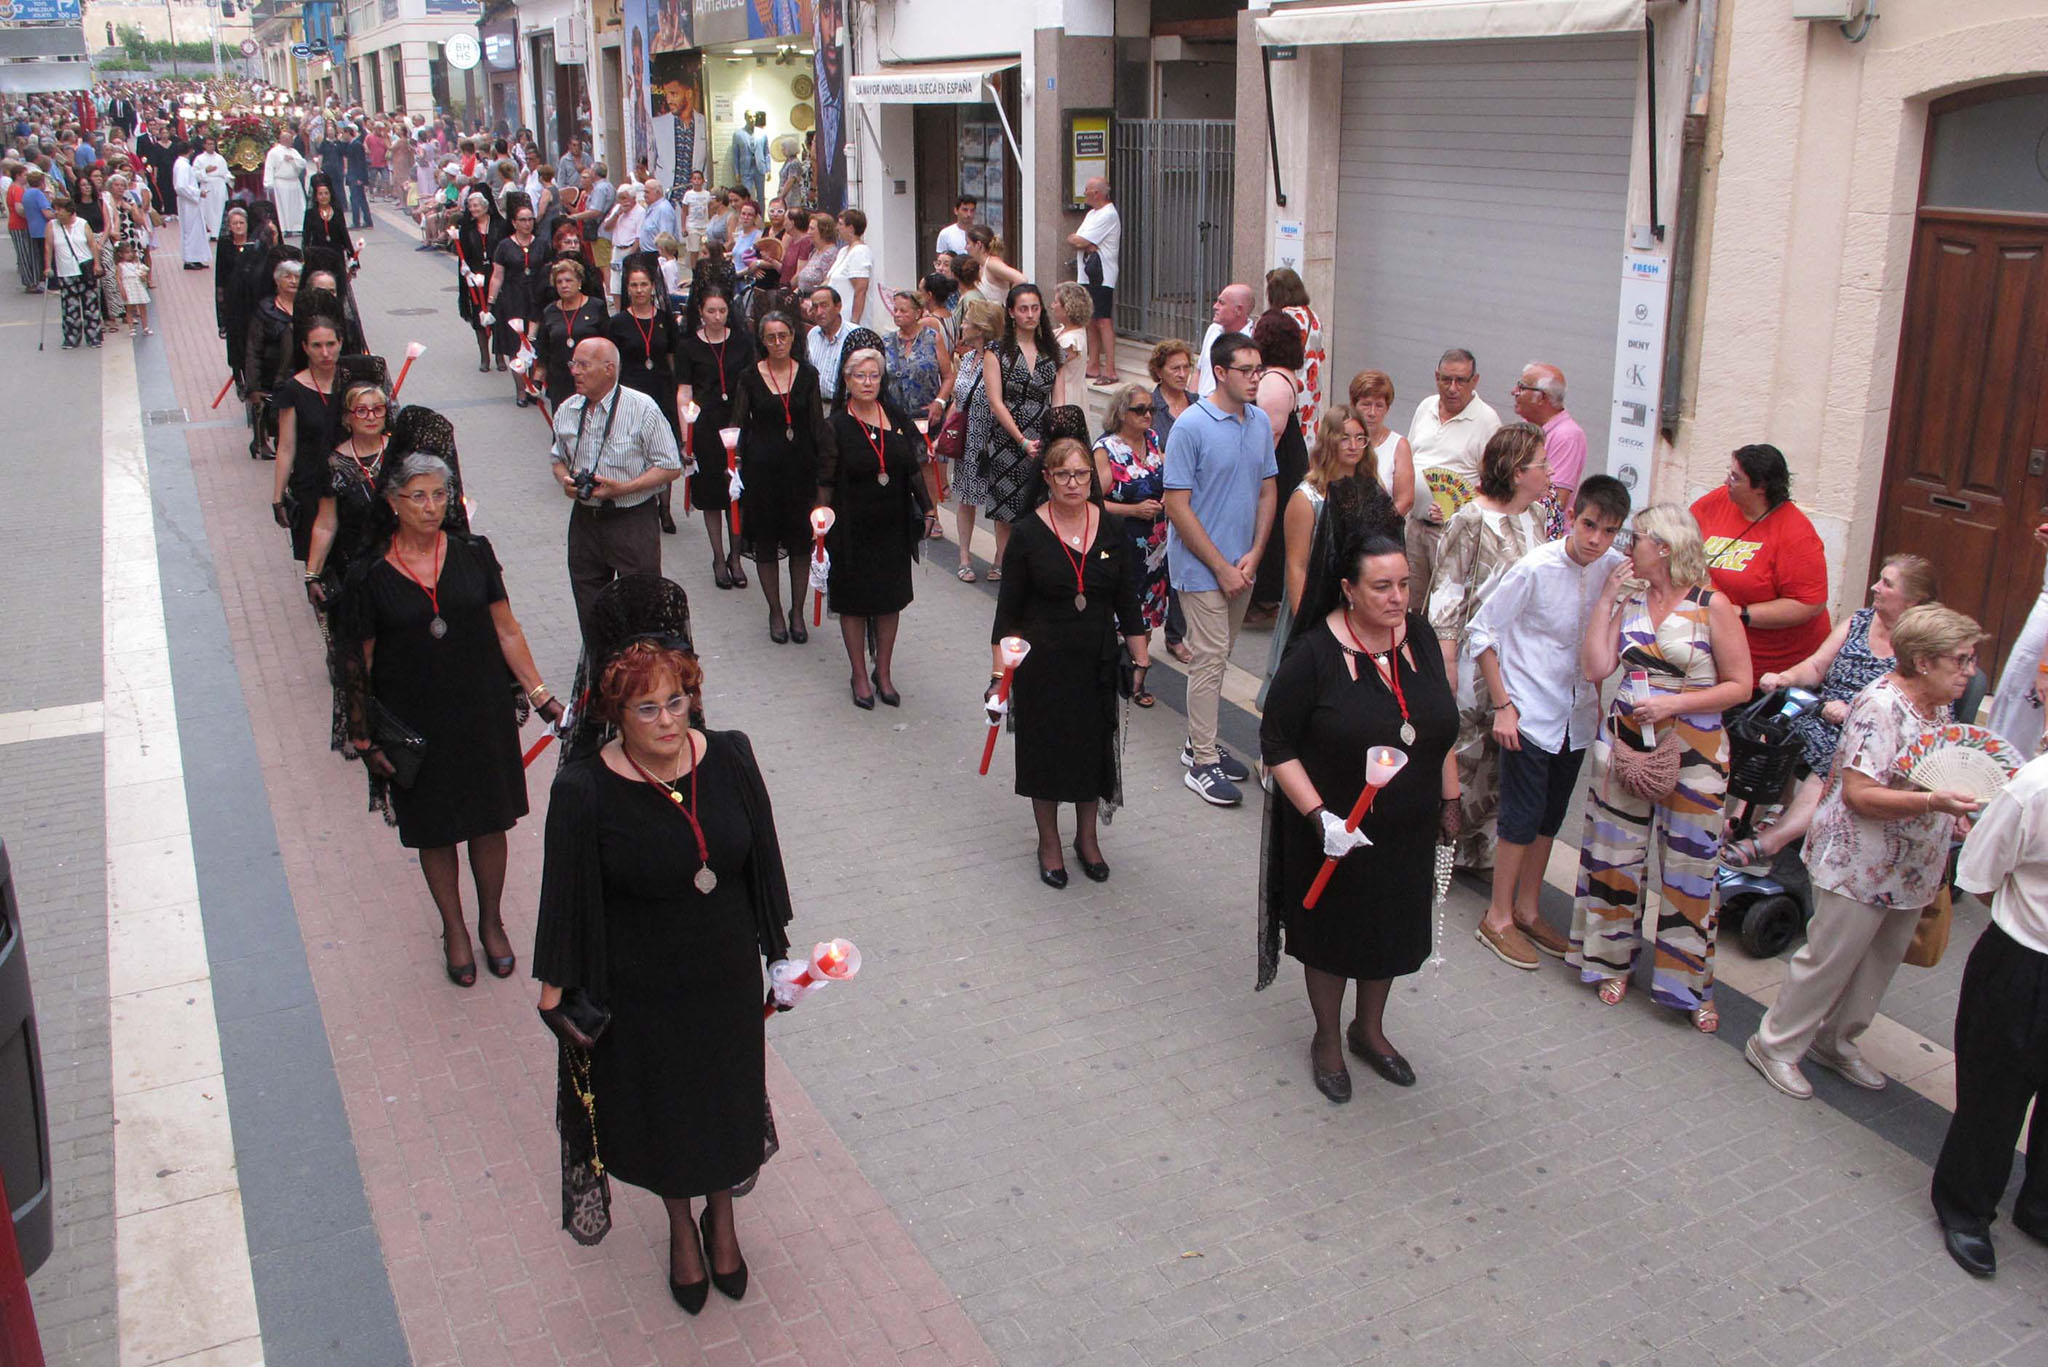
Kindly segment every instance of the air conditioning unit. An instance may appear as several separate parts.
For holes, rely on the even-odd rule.
[[[555,54],[555,60],[558,65],[581,65],[587,62],[587,30],[581,21],[573,15],[555,19],[553,27]]]

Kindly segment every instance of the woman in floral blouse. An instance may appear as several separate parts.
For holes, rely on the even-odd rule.
[[[1858,694],[1843,725],[1830,776],[1803,850],[1816,902],[1806,942],[1794,956],[1779,994],[1744,1050],[1749,1061],[1776,1089],[1801,1100],[1813,1093],[1798,1064],[1806,1057],[1868,1091],[1884,1088],[1886,1076],[1863,1059],[1855,1043],[1872,1022],[1886,989],[1912,940],[1923,909],[1933,903],[1944,877],[1950,844],[1980,804],[1962,791],[1926,791],[1909,774],[1918,757],[1952,719],[1951,707],[1976,671],[1979,623],[1936,602],[1906,610],[1891,632],[1895,667]]]

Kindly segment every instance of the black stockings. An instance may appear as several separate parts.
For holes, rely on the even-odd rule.
[[[1058,869],[1064,867],[1058,820],[1059,802],[1033,799],[1032,804],[1038,839],[1038,856],[1041,869]],[[1091,864],[1103,862],[1097,836],[1098,801],[1083,802],[1075,803],[1076,825],[1075,845],[1081,858]]]
[[[843,640],[851,666],[854,692],[861,697],[871,696],[866,658],[867,630],[870,620],[874,622],[876,636],[874,676],[883,690],[894,694],[892,671],[893,650],[900,620],[900,613],[892,613],[871,618],[844,615],[840,617]]]
[[[1326,1071],[1334,1071],[1343,1065],[1344,1043],[1342,1025],[1342,1008],[1348,979],[1305,966],[1304,971],[1307,993],[1316,1024],[1313,1046],[1318,1067]],[[1379,1053],[1395,1052],[1384,1034],[1384,1013],[1392,979],[1362,980],[1358,982],[1357,1009],[1354,1021],[1367,1046]]]
[[[781,570],[774,547],[770,547],[766,553],[755,555],[756,576],[770,611],[771,625],[794,626],[801,620],[808,604],[809,560],[803,556],[793,554],[786,557],[791,609],[785,619],[780,582]]]
[[[478,928],[487,955],[500,959],[514,953],[501,920],[501,902],[507,867],[508,847],[506,833],[498,832],[473,838],[469,843],[469,860],[479,908]],[[420,849],[419,862],[432,897],[443,921],[444,949],[449,965],[458,969],[474,962],[462,905],[457,846]]]
[[[742,1258],[737,1238],[732,1194],[726,1191],[712,1194],[704,1198],[709,1217],[711,1248],[703,1251],[689,1198],[662,1198],[670,1221],[671,1279],[676,1283],[687,1284],[703,1280],[708,1275],[704,1254],[709,1253],[711,1267],[723,1275],[738,1271]]]

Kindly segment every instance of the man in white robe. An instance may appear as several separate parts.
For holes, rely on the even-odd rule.
[[[302,229],[306,204],[305,181],[306,161],[285,139],[283,132],[266,156],[263,175],[263,186],[277,208],[279,233],[284,236],[296,236]]]
[[[193,166],[188,146],[179,142],[173,149],[177,154],[173,167],[172,182],[180,233],[180,248],[185,270],[206,269],[211,264],[201,184]]]
[[[218,152],[214,138],[207,137],[202,141],[203,151],[193,159],[193,168],[201,186],[202,214],[208,239],[217,241],[232,186],[232,173],[226,159]]]

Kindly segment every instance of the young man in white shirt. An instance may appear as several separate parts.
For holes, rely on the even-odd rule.
[[[684,217],[686,260],[692,267],[702,251],[704,236],[708,223],[712,195],[705,187],[704,173],[700,170],[691,172],[688,190],[681,195]]]
[[[2048,1243],[2048,1093],[2042,1082],[2048,1076],[2048,755],[2030,761],[1980,813],[1964,844],[1955,880],[1959,887],[1991,899],[1991,924],[1980,934],[1963,972],[1954,1032],[1956,1105],[1933,1175],[1931,1195],[1949,1254],[1971,1275],[1989,1279],[1997,1270],[1989,1230],[2007,1184],[2016,1144],[2030,1106],[2034,1116],[2023,1182],[2012,1206],[2012,1225],[2039,1242]]]
[[[941,229],[937,235],[936,248],[937,252],[950,253],[956,257],[967,256],[969,248],[968,230],[974,226],[979,200],[973,195],[962,194],[955,202],[955,221]]]
[[[1493,732],[1500,747],[1498,836],[1491,900],[1474,937],[1511,967],[1532,970],[1540,965],[1539,951],[1562,959],[1571,947],[1566,937],[1540,918],[1538,897],[1554,839],[1568,813],[1579,772],[1599,725],[1599,687],[1587,680],[1579,655],[1590,615],[1622,553],[1613,545],[1631,506],[1627,487],[1609,475],[1594,475],[1581,482],[1567,537],[1535,548],[1507,570],[1469,628],[1469,639],[1494,706]]]

